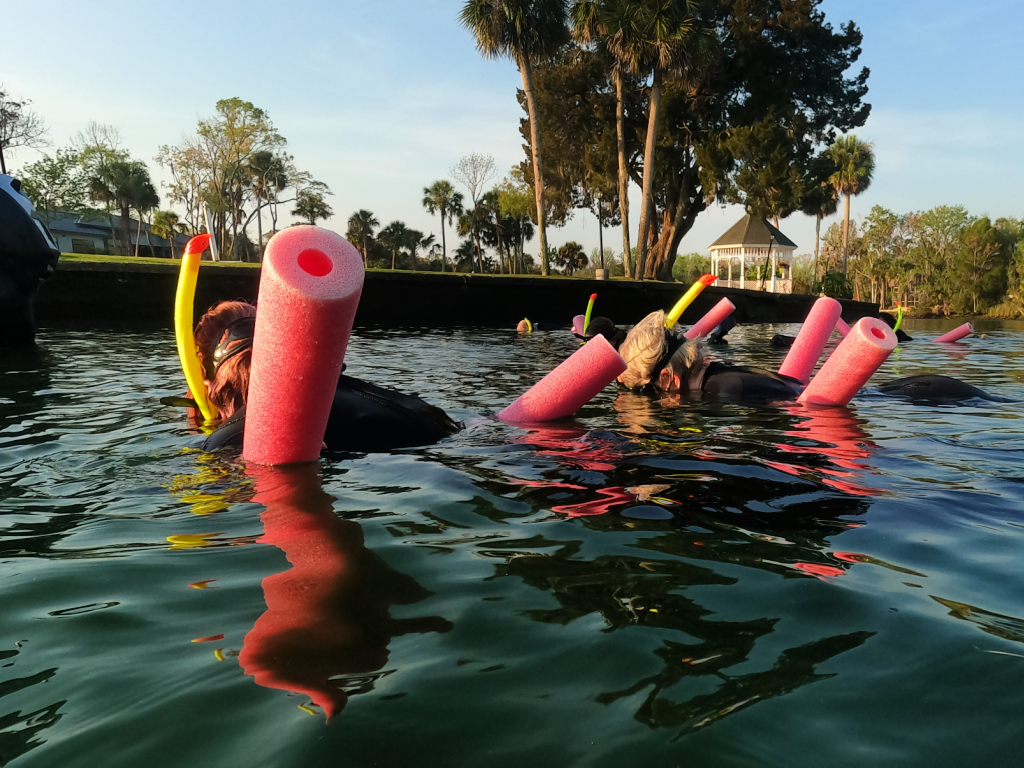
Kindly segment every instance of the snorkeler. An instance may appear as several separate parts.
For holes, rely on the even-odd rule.
[[[901,329],[896,328],[897,319],[887,312],[879,312],[878,317],[890,327],[894,332],[899,343],[913,341],[912,337]],[[775,348],[788,349],[795,341],[797,337],[780,334],[776,334],[769,341],[770,346]]]
[[[418,397],[374,385],[349,376],[341,375],[334,396],[324,438],[325,448],[330,451],[376,452],[432,444],[458,431],[459,427],[442,409],[427,403]],[[216,304],[200,320],[195,329],[195,340],[206,380],[209,400],[218,410],[224,422],[204,443],[205,450],[241,445],[244,431],[256,307],[245,302],[233,301]]]
[[[649,388],[668,393],[688,393],[732,400],[780,401],[797,399],[803,388],[801,382],[793,378],[762,369],[713,360],[708,356],[706,347],[698,340],[687,340],[680,334],[664,328],[665,312],[657,311],[649,315],[631,330],[618,350],[629,367],[617,380],[627,389]],[[954,403],[974,399],[998,401],[1002,399],[952,377],[940,375],[916,375],[881,384],[878,389],[885,395],[903,397],[915,403]]]
[[[618,350],[627,364],[627,370],[617,380],[628,389],[650,387],[665,392],[702,394],[729,399],[746,400],[793,400],[799,395],[802,386],[798,380],[762,369],[711,360],[701,340],[688,340],[679,333],[665,328],[665,312],[660,310],[650,314],[630,331]]]

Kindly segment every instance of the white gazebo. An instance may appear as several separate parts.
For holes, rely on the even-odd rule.
[[[797,246],[777,228],[763,219],[756,219],[747,214],[709,247],[711,258],[711,273],[719,276],[718,287],[749,288],[755,290],[765,290],[775,293],[792,293],[792,256]],[[748,266],[763,267],[769,259],[771,263],[770,280],[746,279]],[[733,263],[738,262],[738,280],[733,279]],[[783,276],[777,279],[776,274],[781,266]],[[722,275],[723,267],[727,268],[725,280]]]

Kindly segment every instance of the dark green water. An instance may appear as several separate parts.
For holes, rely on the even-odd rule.
[[[1,359],[0,406],[0,765],[29,766],[624,766],[947,766],[1020,764],[1024,702],[1024,404],[917,406],[866,391],[847,409],[821,411],[651,399],[607,390],[568,423],[533,433],[477,417],[508,403],[575,348],[567,333],[521,337],[496,331],[356,332],[348,358],[350,373],[424,395],[470,426],[442,445],[390,454],[335,456],[310,472],[261,472],[197,451],[182,414],[156,400],[183,391],[171,334],[50,330],[41,333],[39,355]],[[910,327],[920,339],[897,350],[874,381],[925,372],[953,374],[1000,396],[1021,397],[1024,363],[1020,329],[992,323],[989,338],[938,347],[925,341],[939,330]],[[726,357],[776,368],[782,357],[763,341],[792,327],[734,329]]]

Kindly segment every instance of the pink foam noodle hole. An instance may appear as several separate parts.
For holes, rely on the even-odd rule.
[[[531,423],[548,421],[570,415],[590,400],[627,368],[625,361],[602,335],[597,335],[581,347],[519,398],[510,405],[496,414],[497,418],[508,423]]]
[[[316,460],[319,455],[328,418],[362,288],[364,274],[361,256],[352,245],[335,233],[316,227],[304,225],[289,228],[274,236],[267,247],[262,269],[255,327],[243,449],[244,459],[258,464],[275,465]]]
[[[310,275],[317,277],[322,277],[328,275],[333,269],[333,263],[330,257],[321,251],[312,248],[302,251],[297,258],[297,264],[304,271]]]
[[[881,320],[874,318],[862,318],[853,327],[850,333],[837,347],[799,397],[799,401],[806,404],[833,405],[846,405],[868,380],[897,346],[897,339],[893,331]]]
[[[842,309],[840,302],[830,297],[821,297],[815,301],[787,355],[779,369],[779,374],[791,377],[806,384],[826,345],[833,330],[837,327]]]
[[[735,305],[728,298],[723,298],[707,313],[684,333],[684,338],[691,339],[706,336],[735,310]]]
[[[972,324],[968,322],[934,339],[933,341],[939,343],[952,342],[957,341],[973,333],[973,328]]]

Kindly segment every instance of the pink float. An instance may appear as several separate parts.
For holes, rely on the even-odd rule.
[[[586,316],[584,315],[577,315],[573,317],[572,327],[574,333],[580,336],[584,336]]]
[[[875,318],[862,318],[853,327],[850,333],[836,348],[798,399],[804,404],[837,405],[846,405],[896,347],[898,342],[894,333],[883,321]]]
[[[570,415],[586,403],[627,368],[625,361],[602,335],[597,335],[581,347],[529,390],[510,405],[496,414],[497,418],[508,423],[527,423],[548,421]]]
[[[728,298],[723,298],[707,313],[684,333],[684,338],[691,339],[706,336],[735,310],[735,306]]]
[[[840,317],[836,322],[835,329],[845,338],[849,334],[851,329],[849,325]]]
[[[811,309],[779,370],[780,375],[792,377],[803,383],[807,384],[832,332],[837,326],[842,309],[840,302],[830,297],[822,297],[817,299]]]
[[[333,232],[302,224],[277,233],[269,243],[263,264],[254,337],[243,449],[243,458],[254,463],[273,465],[317,460],[363,284],[364,272],[361,255],[350,243]]]
[[[973,328],[972,324],[968,322],[932,340],[937,343],[952,342],[957,341],[973,333]]]

